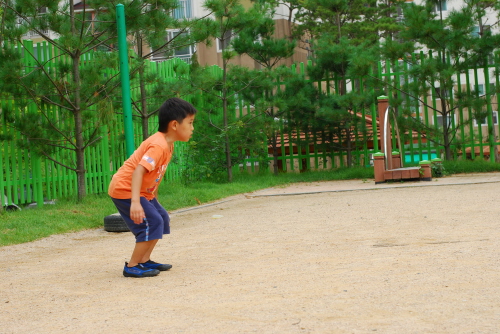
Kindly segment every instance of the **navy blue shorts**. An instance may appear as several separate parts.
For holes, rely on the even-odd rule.
[[[136,236],[136,242],[141,242],[159,239],[162,239],[163,234],[170,234],[170,228],[169,224],[170,220],[168,213],[159,203],[156,198],[150,201],[141,196],[140,201],[146,216],[143,223],[139,224],[134,223],[130,216],[131,199],[118,199],[112,198],[112,199],[120,214],[126,223],[130,230]]]

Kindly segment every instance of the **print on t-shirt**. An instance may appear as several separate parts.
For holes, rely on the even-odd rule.
[[[155,160],[151,157],[147,156],[149,155],[144,155],[142,159],[144,160],[152,166],[151,170],[154,170],[155,168]]]
[[[153,192],[157,189],[158,185],[162,178],[163,177],[168,165],[168,163],[159,167],[157,171],[157,178],[155,179],[155,183],[153,187],[145,189],[150,193],[155,193]]]

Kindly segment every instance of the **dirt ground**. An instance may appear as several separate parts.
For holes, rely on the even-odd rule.
[[[173,268],[153,278],[135,279],[122,277],[122,267],[133,247],[133,236],[129,233],[110,233],[100,229],[54,236],[30,243],[0,248],[0,333],[500,333],[500,173],[448,177],[428,182],[412,182],[375,185],[372,180],[365,180],[299,184],[231,197],[214,204],[172,213],[172,233],[159,243],[152,260],[173,264]]]

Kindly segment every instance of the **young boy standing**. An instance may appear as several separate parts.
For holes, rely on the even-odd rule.
[[[151,254],[159,239],[170,233],[169,216],[167,212],[157,201],[157,191],[172,156],[175,141],[188,142],[194,130],[193,124],[196,110],[190,103],[178,98],[172,98],[165,101],[158,111],[158,132],[146,139],[124,163],[114,175],[109,186],[108,193],[111,197],[120,214],[136,238],[136,244],[130,259],[124,266],[123,275],[127,277],[149,277],[158,275],[162,271],[169,270],[172,266],[168,264],[156,263],[150,259]]]

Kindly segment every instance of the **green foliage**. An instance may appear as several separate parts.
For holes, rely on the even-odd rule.
[[[294,6],[297,6],[296,20],[299,24],[295,30],[297,37],[310,36],[315,40],[324,35],[329,35],[332,39],[333,44],[338,43],[342,37],[350,40],[353,45],[368,44],[373,46],[378,45],[381,36],[386,38],[400,29],[394,18],[398,3],[396,2],[368,0],[294,0],[289,2]]]
[[[466,173],[475,173],[496,172],[500,171],[500,163],[487,161],[483,159],[478,158],[474,160],[466,160],[444,161],[442,162],[443,166],[446,171],[447,175]]]
[[[205,68],[194,71],[192,76],[194,84],[201,88],[204,94],[197,107],[201,111],[196,115],[195,131],[190,145],[189,162],[186,172],[186,182],[208,178],[219,177],[221,173],[228,170],[228,162],[226,153],[229,148],[230,154],[230,168],[241,163],[247,155],[258,156],[266,153],[261,151],[265,144],[265,138],[261,130],[261,118],[252,113],[244,114],[239,105],[235,91],[239,91],[239,87],[253,81],[258,73],[242,67],[231,66],[226,73],[226,81],[223,81],[220,69],[216,68],[209,70]],[[225,117],[221,105],[224,101],[229,111]],[[222,91],[225,87],[227,91],[226,98],[222,99]]]
[[[464,121],[457,116],[460,109],[468,108],[477,120],[491,114],[491,109],[488,109],[493,90],[480,97],[477,90],[460,87],[465,82],[458,83],[459,76],[473,68],[483,68],[493,56],[500,42],[500,34],[493,34],[494,29],[487,28],[483,23],[487,7],[491,9],[495,2],[485,2],[477,0],[466,1],[463,7],[449,12],[445,15],[436,10],[436,1],[424,1],[420,6],[413,3],[403,5],[404,19],[401,23],[402,29],[394,39],[386,39],[382,48],[385,58],[389,60],[387,64],[399,72],[404,80],[396,81],[385,80],[389,91],[390,105],[398,109],[401,114],[408,118],[415,117],[415,109],[423,107],[440,115],[445,122],[440,126],[415,125],[421,120],[415,120],[412,128],[406,128],[407,131],[417,130],[422,133],[426,133],[435,145],[444,147],[446,160],[452,159],[451,147],[459,145],[457,135],[462,126],[470,124],[471,118]],[[479,32],[475,33],[474,29],[479,23]],[[420,49],[424,50],[418,55],[413,54]],[[428,101],[440,100],[434,105]],[[494,140],[492,135],[488,139],[492,144]],[[457,120],[454,125],[450,120]]]
[[[258,71],[251,71],[253,78],[250,85],[237,87],[245,102],[253,107],[253,113],[259,121],[260,131],[265,134],[270,145],[274,160],[274,173],[278,174],[277,153],[277,137],[280,130],[285,131],[284,113],[286,113],[285,102],[280,91],[281,86],[286,86],[290,80],[298,75],[286,66],[278,66],[282,61],[292,56],[295,50],[296,42],[287,37],[279,38],[275,37],[275,23],[273,19],[275,3],[267,3],[263,1],[254,3],[248,14],[252,17],[250,24],[246,25],[232,42],[235,52],[241,55],[246,54],[265,69]]]
[[[297,77],[287,82],[283,97],[286,102],[283,109],[288,112],[288,121],[290,125],[309,133],[321,133],[324,141],[329,146],[324,148],[328,151],[346,151],[348,155],[348,164],[350,167],[353,163],[351,151],[362,147],[369,138],[365,124],[354,111],[360,111],[367,108],[373,101],[373,97],[370,91],[365,92],[355,89],[350,92],[342,94],[327,94],[317,89],[312,82]],[[313,72],[321,68],[317,66],[309,69]],[[350,140],[359,137],[358,141]]]
[[[229,61],[240,52],[256,55],[256,48],[263,47],[251,41],[252,36],[260,33],[265,34],[262,39],[272,43],[268,8],[257,5],[246,10],[240,0],[209,0],[204,3],[204,7],[213,13],[213,21],[208,25],[214,29],[210,33],[213,38],[219,39],[222,53],[222,65],[220,70],[213,67],[193,66],[191,74],[192,85],[200,89],[203,95],[203,113],[197,116],[198,129],[193,138],[196,143],[196,149],[193,154],[193,165],[199,164],[204,167],[198,169],[194,166],[188,170],[195,172],[197,178],[218,175],[223,163],[229,182],[232,178],[232,167],[242,162],[246,155],[258,156],[262,153],[265,131],[261,130],[262,122],[262,109],[252,110],[246,105],[246,111],[242,110],[244,104],[238,103],[242,96],[254,101],[252,106],[258,105],[261,109],[264,104],[259,99],[258,95],[264,94],[273,88],[271,79],[266,75],[270,72],[253,71],[243,67],[229,64]],[[262,61],[270,61],[279,55],[275,54],[258,59]],[[266,8],[263,13],[259,9]],[[237,107],[239,112],[236,118]]]
[[[269,70],[275,66],[283,59],[291,57],[295,50],[296,42],[287,38],[277,38],[274,36],[275,30],[275,23],[273,19],[274,8],[268,4],[264,3],[255,3],[248,12],[251,17],[251,24],[246,25],[232,42],[233,49],[239,54],[247,54],[253,59],[265,68]]]
[[[73,156],[69,159],[54,161],[62,166],[76,172],[78,180],[78,190],[80,198],[85,197],[85,176],[84,153],[85,149],[100,140],[100,126],[109,120],[113,110],[110,100],[110,95],[117,86],[117,76],[110,75],[106,78],[103,73],[111,74],[117,66],[117,58],[112,55],[101,55],[93,57],[95,49],[116,36],[116,26],[113,21],[92,20],[86,11],[77,12],[73,10],[73,2],[60,3],[56,1],[36,0],[22,0],[13,2],[3,2],[6,17],[4,31],[5,42],[0,53],[0,58],[10,60],[0,62],[0,80],[3,84],[2,90],[13,97],[14,107],[17,111],[9,125],[23,134],[19,141],[20,146],[29,148],[33,153],[43,155],[51,160],[55,151],[68,152],[57,156]],[[44,39],[44,48],[40,43],[35,50],[32,41],[21,41],[22,35],[32,30]],[[95,6],[94,15],[98,16],[106,12],[108,6]],[[96,1],[86,1],[86,5],[95,5]],[[87,62],[92,58],[92,66]],[[21,51],[16,53],[15,48]]]
[[[447,175],[446,169],[445,169],[444,165],[440,162],[433,162],[431,165],[431,169],[432,177],[437,178]]]
[[[76,172],[80,197],[85,196],[85,177],[84,152],[87,147],[94,145],[101,139],[101,125],[111,125],[113,113],[121,108],[120,93],[116,88],[120,87],[117,52],[112,52],[117,45],[116,34],[116,3],[106,0],[85,0],[84,9],[75,12],[73,1],[20,0],[14,2],[2,1],[4,12],[2,29],[6,41],[0,53],[0,89],[15,98],[16,116],[6,115],[11,121],[9,125],[17,129],[23,136],[18,143],[23,147],[29,147],[33,153],[44,155],[51,160],[54,151],[69,151],[76,154],[61,154],[57,156],[72,156],[73,159],[55,162]],[[171,13],[179,4],[174,0],[125,1],[125,9],[128,33],[134,38],[131,44],[131,71],[133,84],[141,88],[141,94],[134,102],[134,110],[146,121],[142,121],[145,138],[149,135],[147,119],[154,114],[164,100],[172,96],[182,96],[190,92],[182,86],[156,79],[158,71],[147,71],[145,59],[152,55],[141,48],[146,43],[156,48],[153,52],[167,52],[195,42],[189,34],[180,34],[166,41],[167,28],[176,28],[184,33],[198,21],[174,19]],[[21,50],[21,37],[30,30],[44,38],[46,47],[34,49],[30,42],[25,42]],[[192,35],[200,38],[205,30]],[[182,69],[179,67],[178,76],[183,76]],[[145,84],[150,84],[146,91]]]
[[[302,115],[294,111],[295,124],[301,124],[302,131],[326,131],[330,150],[345,150],[347,154],[347,163],[350,167],[353,163],[351,151],[364,145],[368,139],[365,125],[355,113],[367,112],[370,104],[374,103],[375,90],[377,83],[368,77],[379,58],[379,42],[382,37],[388,39],[400,29],[394,15],[397,8],[395,4],[368,0],[337,0],[307,1],[293,1],[299,8],[295,19],[301,24],[295,29],[296,37],[311,37],[307,42],[314,55],[312,65],[308,66],[307,73],[311,79],[319,81],[327,79],[329,87],[325,87],[329,93],[324,94],[325,86],[317,93],[307,93],[312,97],[317,94],[314,106],[302,99],[306,113]],[[290,92],[289,96],[294,95],[293,90],[286,87]]]
[[[137,92],[131,95],[134,119],[141,122],[142,138],[146,138],[157,130],[155,126],[150,129],[150,118],[156,115],[158,109],[165,100],[171,97],[178,97],[189,100],[189,95],[193,93],[192,87],[183,80],[189,72],[189,67],[185,62],[173,57],[176,52],[180,52],[198,42],[206,40],[209,35],[210,28],[207,19],[176,18],[172,13],[180,4],[174,0],[166,0],[158,1],[145,0],[141,1],[132,1],[125,4],[126,17],[130,59],[131,87],[132,91]],[[152,56],[179,60],[175,65],[172,72],[165,64],[151,63],[149,60]],[[100,14],[100,20],[114,22],[116,15],[114,4],[110,10]],[[122,96],[119,90],[113,94],[113,104],[115,110],[121,108]],[[114,37],[102,42],[108,49],[116,51]],[[92,6],[105,7],[110,5],[108,0],[95,0]],[[165,76],[165,71],[169,72],[169,75]]]
[[[190,142],[189,158],[184,171],[183,179],[185,183],[190,183],[194,181],[209,180],[219,180],[227,170],[227,164],[225,152],[227,137],[231,142],[231,159],[232,167],[238,165],[243,162],[248,155],[256,156],[263,155],[267,153],[262,151],[262,147],[265,146],[265,137],[261,134],[254,132],[254,125],[245,124],[243,120],[232,122],[231,125],[226,127],[226,131],[221,131],[213,126],[198,126],[198,124],[207,124],[208,119],[203,116],[210,116],[210,114],[206,114],[197,116],[197,129],[193,138]]]

